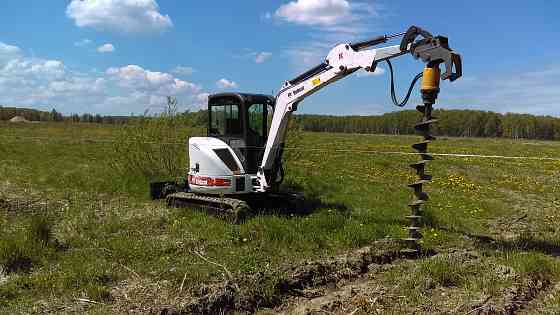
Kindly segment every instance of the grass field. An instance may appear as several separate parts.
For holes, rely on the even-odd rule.
[[[426,187],[431,198],[426,211],[422,245],[428,254],[420,258],[400,257],[381,262],[368,261],[359,268],[347,261],[341,267],[339,259],[367,249],[368,253],[398,252],[398,245],[390,240],[404,237],[411,190],[405,186],[414,179],[414,171],[407,166],[416,156],[371,153],[375,151],[412,151],[409,146],[419,138],[408,136],[357,135],[298,132],[289,142],[287,153],[287,185],[301,188],[307,197],[320,199],[322,205],[310,213],[260,214],[236,226],[194,210],[167,208],[164,203],[148,200],[148,181],[180,174],[186,167],[186,136],[202,134],[202,130],[181,128],[151,133],[130,127],[58,123],[48,124],[0,125],[0,266],[0,313],[157,313],[166,308],[189,312],[211,311],[211,305],[231,305],[229,312],[312,313],[317,309],[333,313],[459,313],[555,313],[560,307],[560,161],[462,157],[439,157],[430,166],[435,181]],[[560,157],[560,143],[524,140],[441,138],[430,147],[432,152],[541,157]],[[301,269],[313,275],[287,290],[285,284],[303,274]],[[230,292],[229,299],[215,302],[219,292]]]

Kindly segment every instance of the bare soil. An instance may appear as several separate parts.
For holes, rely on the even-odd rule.
[[[267,297],[261,290],[264,283],[270,283],[270,276],[261,273],[213,283],[182,293],[165,282],[144,281],[140,279],[123,283],[112,292],[115,302],[112,306],[112,310],[134,314],[249,314],[253,313],[268,314],[514,314],[523,309],[539,309],[539,301],[548,291],[558,288],[545,279],[523,278],[508,266],[498,266],[494,272],[503,277],[510,277],[514,280],[512,286],[503,288],[495,295],[470,296],[458,288],[433,285],[429,299],[424,303],[411,302],[410,297],[396,294],[398,288],[387,280],[386,274],[398,268],[405,271],[404,277],[412,273],[420,260],[428,260],[443,255],[454,255],[465,261],[477,264],[483,263],[482,256],[475,251],[457,250],[442,254],[430,253],[414,255],[394,249],[395,244],[390,242],[380,242],[372,246],[338,256],[287,267],[282,277],[274,279],[274,293]]]

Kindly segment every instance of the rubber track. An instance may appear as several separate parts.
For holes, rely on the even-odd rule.
[[[247,216],[251,209],[245,201],[233,198],[217,197],[180,192],[169,195],[166,199],[168,207],[169,206],[181,208],[192,208],[202,210],[212,215],[233,223],[238,223],[244,220]]]

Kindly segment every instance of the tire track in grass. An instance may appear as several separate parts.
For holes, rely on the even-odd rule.
[[[378,248],[374,247],[384,242],[380,241],[371,247],[367,247],[345,254],[321,260],[306,262],[288,267],[280,278],[275,281],[273,294],[268,297],[263,295],[260,286],[269,280],[265,274],[240,275],[230,281],[225,281],[201,287],[190,301],[182,309],[165,308],[157,311],[162,314],[215,314],[252,313],[259,311],[286,314],[316,314],[327,311],[336,314],[358,311],[361,303],[371,303],[358,300],[372,298],[372,292],[377,293],[379,299],[391,300],[391,304],[385,305],[391,308],[400,305],[419,314],[432,314],[439,308],[447,306],[434,304],[427,309],[422,305],[402,305],[404,296],[399,296],[386,292],[390,290],[363,276],[383,274],[401,262],[420,259],[430,260],[442,255],[430,251],[419,256],[384,247]],[[501,288],[500,294],[475,301],[469,301],[451,310],[440,312],[438,314],[514,314],[528,307],[530,303],[541,296],[552,284],[549,280],[517,274],[513,286]],[[477,255],[473,255],[468,251],[454,253],[466,261],[474,261],[482,259]]]
[[[267,281],[266,276],[260,273],[255,275],[238,277],[234,282],[242,289],[236,290],[231,282],[226,281],[219,284],[204,287],[200,289],[201,294],[182,310],[181,313],[208,314],[243,312],[251,313],[264,308],[271,309],[282,307],[290,298],[303,297],[307,294],[306,290],[317,290],[344,280],[354,282],[369,271],[369,265],[390,265],[400,260],[407,259],[417,259],[434,256],[435,252],[427,252],[419,254],[403,252],[394,242],[379,241],[375,244],[380,247],[367,247],[342,255],[322,260],[312,261],[299,265],[290,267],[284,271],[284,275],[273,284],[274,292],[271,299],[260,295],[261,291],[249,286],[262,284]],[[248,287],[246,279],[251,279]]]

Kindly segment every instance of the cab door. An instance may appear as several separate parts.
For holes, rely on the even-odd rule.
[[[262,103],[247,104],[247,124],[246,143],[247,145],[245,154],[246,156],[246,168],[248,173],[256,174],[259,165],[260,165],[264,151],[264,146],[266,145],[267,137],[268,113],[269,109],[267,105]]]
[[[220,139],[230,146],[238,157],[245,169],[246,161],[244,152],[246,145],[244,127],[243,103],[235,98],[221,98],[219,99],[214,99],[209,105],[209,123],[208,136]]]

